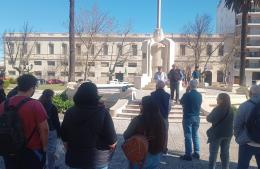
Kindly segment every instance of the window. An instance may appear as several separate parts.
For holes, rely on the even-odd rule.
[[[67,44],[62,44],[62,53],[63,55],[67,55]]]
[[[108,45],[107,44],[103,44],[103,55],[108,55]]]
[[[95,66],[95,62],[88,62],[88,66]]]
[[[51,71],[49,71],[47,72],[48,76],[55,76],[55,72]]]
[[[22,44],[22,51],[21,51],[23,55],[26,54],[27,54],[27,43],[23,43],[25,44]]]
[[[55,61],[47,61],[48,66],[55,66]]]
[[[89,77],[95,77],[95,72],[89,72]]]
[[[54,44],[49,44],[49,54],[54,54]]]
[[[96,45],[92,44],[91,49],[91,55],[94,56],[95,52],[95,46]]]
[[[224,56],[224,45],[220,45],[219,47],[218,54],[220,56]]]
[[[128,67],[137,67],[137,63],[128,63]]]
[[[123,48],[121,44],[118,44],[117,47],[117,51],[120,56],[124,55],[123,54]]]
[[[42,76],[42,72],[40,71],[35,71],[34,74],[36,76]]]
[[[34,61],[34,65],[42,65],[42,61]]]
[[[38,42],[36,45],[36,54],[41,54],[41,46]]]
[[[75,72],[75,74],[77,77],[81,77],[82,76],[82,72]]]
[[[142,53],[142,59],[146,59],[147,57],[146,53]]]
[[[207,45],[207,54],[208,56],[212,55],[212,45]]]
[[[101,77],[108,77],[108,73],[104,72],[101,72]]]
[[[109,62],[101,62],[101,67],[109,67]]]
[[[68,72],[61,72],[60,75],[63,76],[68,76]]]
[[[8,64],[10,65],[14,64],[15,66],[15,64],[12,60],[8,60]]]
[[[7,43],[7,47],[8,53],[9,51],[11,55],[14,54],[14,43],[10,42],[11,43]]]
[[[180,54],[181,56],[185,56],[186,54],[186,45],[182,44],[180,46]]]
[[[61,65],[64,66],[68,66],[68,61],[61,61]]]
[[[81,55],[81,46],[82,45],[78,44],[76,46],[76,55]]]
[[[137,56],[137,45],[132,45],[132,52],[133,56]]]
[[[8,71],[8,74],[11,75],[16,75],[16,71]]]
[[[116,63],[116,67],[124,67],[124,63]]]

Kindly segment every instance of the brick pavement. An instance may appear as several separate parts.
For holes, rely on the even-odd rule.
[[[208,165],[208,144],[206,143],[207,139],[206,134],[205,134],[210,125],[208,124],[201,124],[199,132],[201,139],[201,160],[193,160],[192,162],[188,162],[179,160],[179,155],[183,154],[184,148],[184,142],[182,128],[182,123],[171,123],[169,129],[169,142],[168,140],[169,155],[163,156],[161,162],[160,169],[207,169]],[[111,169],[127,169],[127,162],[121,150],[120,146],[123,141],[122,134],[130,122],[127,120],[114,120],[115,127],[117,131],[118,135],[118,145],[110,166]],[[237,164],[237,155],[238,151],[237,144],[232,140],[230,152],[230,160],[231,164],[230,169],[235,169]],[[61,142],[58,147],[58,153],[59,159],[56,164],[59,165],[60,169],[65,169],[67,168],[64,163],[64,153],[63,148]],[[255,160],[252,160],[250,169],[257,169],[256,165]],[[4,169],[3,163],[0,158],[0,169]],[[219,164],[216,169],[221,168]]]

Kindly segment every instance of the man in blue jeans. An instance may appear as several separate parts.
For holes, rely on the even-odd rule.
[[[197,159],[201,158],[200,157],[200,142],[198,134],[198,132],[200,121],[200,111],[202,100],[202,95],[196,90],[198,85],[198,81],[196,80],[191,80],[189,85],[187,88],[186,92],[181,99],[180,103],[182,104],[183,108],[183,128],[185,140],[185,155],[179,157],[183,160],[191,161],[193,157]],[[192,141],[193,143],[194,148],[194,152],[192,155]]]
[[[250,161],[253,155],[254,155],[257,162],[258,168],[260,168],[260,144],[253,141],[249,138],[248,133],[246,126],[246,123],[249,118],[250,114],[253,109],[255,105],[255,104],[260,103],[260,87],[259,85],[255,85],[250,88],[250,100],[247,101],[241,104],[235,117],[234,124],[234,135],[236,139],[236,141],[239,145],[238,164],[238,165],[237,169],[247,169],[249,166]]]

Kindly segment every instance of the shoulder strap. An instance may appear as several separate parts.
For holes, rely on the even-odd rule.
[[[15,106],[15,110],[19,110],[21,106],[22,106],[29,101],[33,99],[30,98],[28,97],[26,98],[21,101]]]
[[[253,102],[251,99],[248,101],[255,105],[258,103]]]
[[[217,126],[226,119],[230,112],[231,111],[227,111],[224,117],[217,122],[213,127],[214,128]]]

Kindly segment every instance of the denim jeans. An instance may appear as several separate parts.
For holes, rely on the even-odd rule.
[[[54,169],[55,165],[55,156],[57,144],[57,134],[56,130],[51,130],[53,131],[49,131],[48,140],[47,158],[48,165],[47,163],[48,169]]]
[[[200,141],[199,137],[198,132],[200,121],[200,117],[196,116],[191,116],[193,117],[184,117],[183,120],[183,126],[185,141],[185,155],[192,155],[192,142],[194,147],[194,152],[199,154],[200,152]]]
[[[171,98],[173,101],[174,99],[174,95],[176,89],[176,95],[175,100],[178,101],[179,101],[179,89],[180,83],[178,80],[177,82],[173,82],[170,84]]]
[[[258,168],[260,168],[260,147],[255,147],[245,144],[246,145],[241,145],[240,144],[239,149],[238,166],[237,169],[247,169],[249,166],[250,161],[253,155],[255,156],[257,163]]]
[[[226,137],[228,138],[221,138],[210,141],[209,146],[210,155],[209,156],[209,169],[215,169],[216,165],[216,162],[219,148],[220,146],[220,156],[222,167],[222,169],[229,169],[229,151],[231,139],[231,137]]]
[[[160,165],[161,153],[155,154],[155,155],[148,153],[147,157],[146,158],[145,162],[142,168],[143,169],[157,169],[159,166]],[[141,169],[141,166],[136,164],[129,164],[129,169]]]

